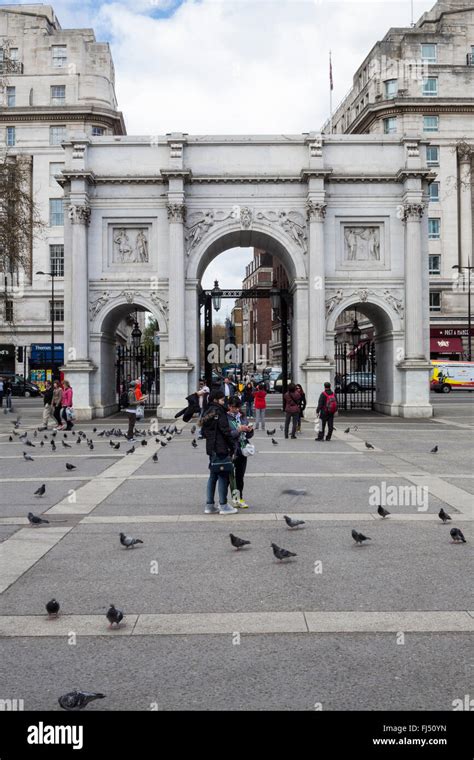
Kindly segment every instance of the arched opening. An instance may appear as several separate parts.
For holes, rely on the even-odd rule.
[[[92,380],[92,400],[97,416],[105,416],[119,411],[124,404],[120,397],[126,391],[131,380],[138,380],[141,384],[142,392],[148,396],[145,407],[155,412],[159,402],[160,382],[160,321],[158,315],[147,306],[142,298],[110,305],[93,325],[90,338],[91,358],[98,369]]]
[[[356,300],[351,303],[343,304],[339,311],[328,320],[328,354],[331,358],[334,368],[334,383],[340,409],[345,411],[374,410],[389,414],[398,414],[400,399],[400,381],[395,362],[402,360],[404,347],[403,335],[397,314],[390,314],[385,305],[366,301]]]

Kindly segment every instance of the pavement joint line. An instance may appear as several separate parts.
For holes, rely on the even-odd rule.
[[[443,418],[433,418],[433,421],[437,423],[446,425],[450,425],[457,428],[472,430],[473,426],[472,424],[460,423],[454,422],[451,420]]]
[[[0,544],[0,595],[13,584],[26,572],[41,559],[71,531],[73,526],[66,527],[51,527],[46,530],[31,528],[20,529]]]
[[[456,508],[460,513],[472,518],[474,513],[473,509],[474,505],[474,495],[446,481],[439,477],[427,473],[427,475],[419,476],[412,475],[405,478],[416,485],[427,486],[429,493],[452,507]]]
[[[214,523],[222,523],[224,518],[220,515],[209,515],[201,514],[161,515],[129,515],[125,516],[117,515],[86,515],[77,524],[102,524],[181,523],[199,522]],[[310,522],[355,522],[379,522],[383,521],[377,514],[362,512],[358,513],[346,512],[339,513],[329,512],[314,513],[310,512],[291,512],[292,517]],[[283,513],[250,513],[246,512],[224,517],[226,522],[262,522],[277,521],[282,522],[284,518]],[[432,522],[441,524],[437,513],[420,513],[402,513],[396,514],[392,513],[384,522]],[[472,518],[466,515],[456,514],[456,522],[472,522]]]
[[[46,637],[67,636],[72,630],[79,636],[123,636],[232,634],[236,631],[242,634],[335,633],[396,633],[400,631],[425,633],[448,632],[474,632],[474,618],[467,610],[433,611],[356,611],[352,610],[336,611],[286,611],[261,612],[210,612],[192,613],[126,614],[121,628],[111,630],[107,628],[104,615],[62,615],[52,622],[44,615],[0,615],[0,637]]]

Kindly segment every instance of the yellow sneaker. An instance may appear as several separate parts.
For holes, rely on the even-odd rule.
[[[249,506],[243,499],[239,499],[235,505],[235,507],[242,509],[246,509],[250,507]]]

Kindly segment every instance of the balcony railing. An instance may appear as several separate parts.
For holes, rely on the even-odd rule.
[[[0,63],[0,75],[15,74],[23,74],[23,63],[19,61],[4,58]]]
[[[466,57],[466,62],[468,66],[474,66],[474,52],[472,53],[468,53]]]

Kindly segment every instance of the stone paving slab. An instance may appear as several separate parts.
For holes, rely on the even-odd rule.
[[[60,541],[72,529],[68,527],[51,527],[46,530],[30,527],[18,531],[7,540],[0,544],[0,594],[15,582],[18,578],[26,572]]]
[[[82,485],[83,481],[66,478],[62,480],[46,481],[40,478],[33,481],[15,481],[3,482],[0,478],[0,517],[9,516],[25,516],[30,510],[36,513],[44,512],[63,498],[67,498],[71,491],[75,491]],[[44,482],[46,486],[46,494],[42,497],[34,496],[34,492],[40,487]]]
[[[4,541],[15,534],[18,530],[18,526],[12,525],[11,526],[7,525],[0,525],[0,543]]]
[[[322,710],[376,710],[451,711],[453,700],[473,693],[473,671],[467,661],[471,637],[465,633],[406,634],[404,645],[398,645],[396,633],[374,634],[315,634],[241,635],[239,645],[232,634],[183,636],[109,636],[79,639],[76,646],[67,645],[67,638],[7,638],[0,640],[0,657],[11,665],[2,677],[2,697],[24,698],[26,710],[59,710],[58,697],[74,688],[102,691],[107,697],[89,705],[88,711],[157,709],[161,711],[182,710],[314,710],[317,702]]]

